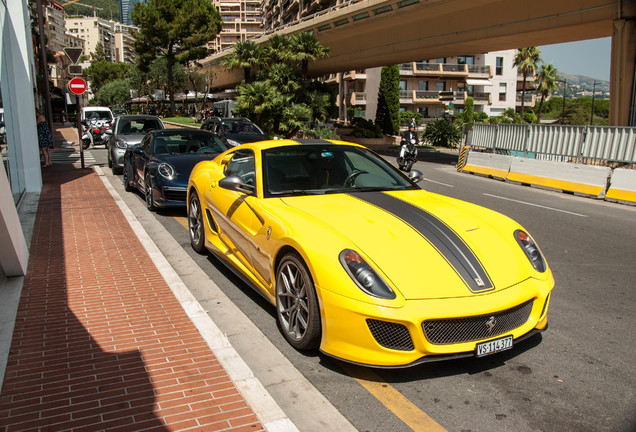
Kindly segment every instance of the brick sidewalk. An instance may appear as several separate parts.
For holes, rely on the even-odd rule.
[[[186,315],[96,173],[58,164],[43,170],[43,185],[31,243],[28,272],[25,278],[5,379],[0,398],[0,430],[106,430],[110,431],[175,430],[200,430],[263,431],[263,427]]]

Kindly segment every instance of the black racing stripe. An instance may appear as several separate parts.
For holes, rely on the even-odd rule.
[[[329,141],[322,139],[297,139],[293,141],[295,141],[301,144],[306,145],[332,145],[333,143]]]
[[[471,292],[478,293],[494,289],[491,279],[479,260],[458,234],[442,221],[430,213],[409,203],[382,192],[358,192],[350,195],[369,203],[390,213],[407,223],[437,249],[465,283]]]

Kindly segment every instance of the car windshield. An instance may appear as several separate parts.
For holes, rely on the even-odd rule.
[[[205,132],[187,131],[185,132],[178,132],[160,135],[156,136],[153,145],[153,154],[182,154],[197,153],[201,154],[206,153],[220,153],[227,149],[223,143],[216,135]]]
[[[338,145],[303,145],[272,148],[263,152],[264,175],[266,196],[305,195],[349,192],[354,191],[414,189],[418,188],[391,165],[368,150],[359,147]]]
[[[132,119],[130,120],[125,120],[119,121],[116,132],[117,135],[125,135],[144,134],[151,130],[160,129],[164,129],[159,120],[155,119]]]
[[[225,134],[255,134],[264,135],[263,131],[259,129],[256,125],[248,121],[223,121],[221,126]]]
[[[86,119],[95,120],[111,120],[111,113],[108,111],[92,111],[88,110],[86,111],[85,112],[85,117]]]

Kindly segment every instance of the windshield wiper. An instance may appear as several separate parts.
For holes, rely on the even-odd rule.
[[[292,189],[290,190],[284,190],[282,191],[270,192],[271,197],[272,196],[292,196],[313,195],[318,195],[322,194],[322,191],[309,190],[303,189]]]

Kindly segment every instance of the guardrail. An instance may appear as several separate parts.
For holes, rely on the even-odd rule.
[[[636,127],[540,125],[495,124],[497,125],[474,124],[471,131],[467,135],[466,145],[496,153],[527,157],[539,159],[613,166],[628,166],[632,169],[636,163]]]
[[[503,124],[493,125],[475,124],[464,129],[466,150],[462,149],[458,170],[505,180],[581,194],[613,201],[636,204],[636,128],[617,127],[518,125]]]

